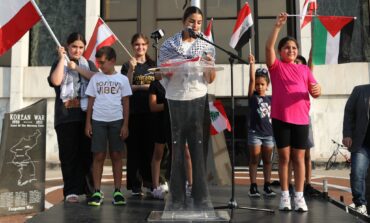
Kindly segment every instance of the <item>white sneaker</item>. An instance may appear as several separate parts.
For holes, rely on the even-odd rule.
[[[303,196],[298,198],[296,197],[294,197],[295,209],[295,211],[302,212],[307,212],[308,210],[304,197]]]
[[[367,209],[365,205],[363,205],[355,207],[355,209],[357,212],[366,216],[368,216],[367,213]]]
[[[164,190],[161,186],[156,187],[158,188],[153,189],[152,193],[151,191],[153,198],[158,199],[159,199],[163,200],[165,196],[166,192]]]
[[[279,210],[284,211],[290,211],[291,209],[291,201],[290,197],[285,197],[281,196],[279,207]]]
[[[169,190],[168,184],[166,181],[165,183],[160,185],[161,188],[167,193]]]

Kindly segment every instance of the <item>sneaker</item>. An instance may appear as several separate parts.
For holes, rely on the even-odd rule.
[[[253,183],[252,183],[250,187],[249,194],[250,197],[260,197],[260,194],[257,187],[257,184]]]
[[[295,209],[295,211],[302,212],[307,212],[308,210],[304,197],[303,196],[301,197],[294,197]]]
[[[289,189],[289,193],[292,198],[293,196],[294,198],[295,192],[294,188],[292,184],[289,184],[288,191]]]
[[[165,190],[166,194],[169,190],[168,183],[167,182],[163,182],[165,183],[160,185],[160,186],[164,192]]]
[[[279,207],[279,210],[284,211],[290,211],[291,209],[291,201],[290,197],[285,197],[281,196]]]
[[[153,198],[163,200],[165,196],[166,193],[164,189],[160,186],[156,187],[158,188],[154,188],[152,192],[151,191]]]
[[[92,195],[88,201],[88,205],[93,206],[100,206],[103,202],[103,198],[104,200],[102,193],[99,191],[96,192]]]
[[[131,192],[132,196],[138,196],[139,197],[144,195],[144,194],[141,189],[132,189],[132,194]]]
[[[317,190],[310,185],[312,184],[306,184],[304,188],[304,196],[306,196],[315,197],[320,196],[321,193]]]
[[[115,205],[125,205],[126,203],[126,201],[121,191],[117,190],[113,193],[113,199],[112,203]]]
[[[271,197],[276,195],[276,193],[271,189],[270,184],[271,183],[265,183],[264,186],[264,190],[263,188],[265,196]]]
[[[356,206],[355,209],[357,212],[366,216],[369,216],[367,214],[367,210],[366,205],[359,205],[361,206]]]

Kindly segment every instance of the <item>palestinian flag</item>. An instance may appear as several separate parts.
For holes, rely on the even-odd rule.
[[[211,125],[210,129],[211,135],[215,135],[221,133],[223,130],[227,129],[229,131],[231,131],[231,126],[227,117],[226,113],[222,104],[221,101],[217,100],[213,101],[215,102],[209,102],[210,112],[210,117],[212,122]]]
[[[233,31],[229,45],[233,48],[237,50],[241,49],[246,43],[248,43],[252,36],[252,31],[253,21],[251,11],[248,2],[246,2],[244,6],[240,11],[238,14],[237,20],[235,25]]]
[[[333,64],[346,63],[350,62],[350,58],[351,40],[353,31],[354,23],[354,17],[334,16],[318,16],[314,17],[313,40],[312,58],[315,65],[326,64]]]

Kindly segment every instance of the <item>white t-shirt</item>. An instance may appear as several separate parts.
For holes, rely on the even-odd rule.
[[[174,72],[172,76],[169,79],[166,90],[166,98],[172,100],[190,100],[198,98],[204,96],[207,92],[207,84],[203,76],[203,72]],[[189,55],[191,46],[195,42],[187,42],[183,41],[181,46],[183,49],[185,55]],[[184,64],[184,69],[189,64]]]
[[[92,119],[98,121],[110,122],[118,120],[123,119],[123,107],[121,101],[122,97],[128,96],[132,94],[131,88],[129,84],[128,78],[120,73],[116,73],[111,75],[107,75],[103,73],[99,72],[94,75],[90,80],[89,84],[86,90],[86,95],[96,98],[93,106],[93,110]]]

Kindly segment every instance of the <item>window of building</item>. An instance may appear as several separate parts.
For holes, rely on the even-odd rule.
[[[229,42],[236,19],[238,11],[242,8],[245,2],[249,3],[251,8],[254,21],[254,34],[251,40],[252,53],[254,53],[259,63],[265,62],[265,43],[277,16],[280,12],[285,11],[292,13],[295,11],[295,1],[291,0],[239,0],[235,1],[225,0],[202,0],[201,7],[204,14],[204,20],[203,28],[205,28],[210,18],[214,18],[213,29],[213,34],[215,43],[229,51],[237,53],[243,58],[247,58],[249,54],[249,43],[238,52],[233,49],[229,46]],[[109,0],[102,0],[102,17],[116,34],[126,47],[131,48],[130,43],[130,39],[133,34],[137,32],[142,32],[149,36],[151,32],[159,28],[164,30],[166,38],[172,35],[180,30],[182,26],[182,20],[184,0],[161,0],[145,1],[145,5],[141,0],[117,0],[113,1]],[[288,35],[295,36],[295,19],[291,17],[280,33],[279,39],[284,36]],[[127,61],[129,58],[120,46],[116,44],[114,48],[119,52],[117,64]],[[217,63],[224,64],[228,63],[228,55],[217,49],[216,54]],[[154,49],[149,47],[149,54],[154,56]]]

